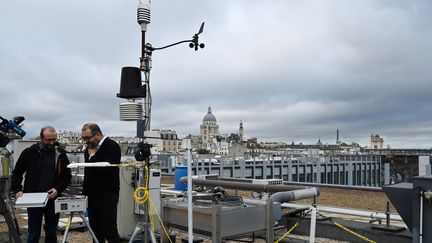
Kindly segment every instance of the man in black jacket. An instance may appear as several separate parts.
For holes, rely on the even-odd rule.
[[[112,243],[120,242],[117,227],[117,205],[119,198],[119,167],[86,167],[84,173],[83,194],[88,196],[88,212],[90,225],[95,234],[99,242],[105,242],[105,239]],[[99,162],[108,162],[112,164],[120,164],[121,153],[119,145],[111,139],[103,135],[98,125],[93,123],[86,123],[82,129],[82,138],[85,143],[83,148],[84,152],[85,161],[90,163]]]
[[[57,147],[58,143],[56,142],[57,134],[54,128],[50,126],[46,126],[41,129],[40,136],[40,142],[24,150],[21,154],[16,164],[12,174],[12,183],[11,188],[18,199],[23,193],[32,192],[49,192],[49,199],[45,207],[31,208],[27,208],[28,216],[28,235],[27,242],[39,242],[42,221],[42,217],[45,216],[45,242],[57,242],[56,232],[59,218],[59,214],[55,214],[54,205],[54,201],[67,187],[71,179],[71,171],[67,167],[69,161],[64,150]],[[23,174],[25,173],[25,178],[24,187],[22,186]]]

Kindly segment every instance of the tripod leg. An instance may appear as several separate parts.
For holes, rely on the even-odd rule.
[[[8,226],[10,235],[15,243],[21,243],[21,240],[17,231],[17,229],[16,229],[10,214],[3,199],[3,197],[4,196],[0,195],[0,210],[4,217]]]
[[[10,210],[11,214],[11,215],[14,221],[15,225],[18,235],[22,235],[21,234],[18,222],[16,217],[15,212],[13,209],[14,206],[12,200],[10,196],[9,196],[7,200],[10,204],[11,212]]]
[[[154,232],[152,230],[150,225],[146,225],[146,227],[149,233],[150,238],[152,242],[153,243],[157,243]]]
[[[66,241],[67,235],[69,231],[70,226],[72,222],[73,216],[73,212],[71,212],[69,218],[68,222],[67,222],[65,230],[64,235],[62,242],[63,243],[67,242]]]
[[[129,243],[132,243],[135,238],[135,237],[141,229],[142,228],[141,223],[137,223],[137,224],[131,237],[129,241]]]
[[[94,241],[94,242],[99,243],[99,242],[96,237],[92,229],[91,228],[89,223],[85,217],[81,212],[80,215],[80,216],[83,220],[90,232]]]

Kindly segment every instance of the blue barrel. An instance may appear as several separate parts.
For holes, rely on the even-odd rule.
[[[182,183],[180,180],[183,177],[187,176],[187,166],[177,166],[175,169],[175,190],[186,190],[187,186],[187,185]]]

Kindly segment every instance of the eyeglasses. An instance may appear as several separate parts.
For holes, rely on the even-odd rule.
[[[95,136],[96,135],[91,135],[93,136],[81,137],[83,141],[89,141],[91,138]]]

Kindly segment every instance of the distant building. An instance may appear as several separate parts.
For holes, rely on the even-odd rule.
[[[197,151],[201,149],[207,150],[210,154],[223,155],[229,155],[233,154],[247,153],[246,145],[240,148],[232,149],[233,144],[242,144],[245,140],[243,123],[240,119],[238,133],[225,134],[221,135],[219,131],[219,126],[215,116],[212,112],[210,105],[207,112],[203,118],[202,123],[200,126],[200,135],[196,136],[190,134],[183,139],[186,145],[181,147],[184,148],[190,145],[193,150]]]
[[[215,139],[219,134],[219,126],[217,123],[216,118],[212,113],[210,105],[208,108],[208,112],[207,113],[203,118],[202,124],[200,126],[200,134],[202,138],[202,143],[204,147],[208,147],[212,145],[206,145],[209,143],[216,143]]]
[[[241,142],[245,141],[244,140],[244,129],[242,121],[240,121],[239,130],[240,143]]]
[[[189,134],[189,135],[184,138],[184,139],[188,139],[190,140],[191,146],[193,150],[197,150],[202,148],[201,143],[202,145],[202,137],[199,135],[193,135]]]
[[[170,130],[162,130],[161,129],[160,134],[162,141],[162,151],[171,152],[178,152],[180,143],[179,138],[178,140],[176,131]]]
[[[378,134],[372,134],[371,137],[371,141],[370,145],[371,149],[383,149],[384,141],[383,137],[382,139]]]
[[[226,138],[222,136],[218,136],[216,139],[217,141],[217,145],[216,154],[221,155],[228,155],[229,153],[229,143]]]
[[[247,145],[246,143],[241,144],[239,143],[234,143],[229,147],[229,151],[228,153],[230,156],[241,157],[245,155],[248,152]]]
[[[339,129],[337,129],[336,134],[336,145],[340,145],[341,143],[339,135]]]
[[[82,135],[78,132],[66,131],[61,131],[61,129],[57,135],[58,142],[62,144],[78,144],[82,143],[81,136]]]

